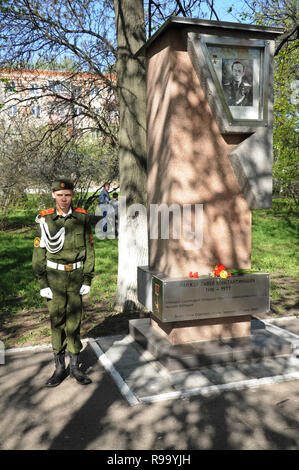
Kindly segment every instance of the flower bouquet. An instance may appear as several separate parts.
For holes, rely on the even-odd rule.
[[[211,276],[214,277],[220,277],[223,279],[225,279],[232,276],[232,275],[223,264],[217,264],[219,265],[215,266],[213,273],[211,273]]]

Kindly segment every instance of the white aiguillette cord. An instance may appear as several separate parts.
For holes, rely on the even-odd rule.
[[[43,217],[37,216],[35,220],[40,224],[41,230],[41,236],[40,247],[43,248],[45,247],[51,254],[56,253],[62,249],[64,243],[65,237],[65,229],[63,226],[52,238],[49,231],[48,225]]]

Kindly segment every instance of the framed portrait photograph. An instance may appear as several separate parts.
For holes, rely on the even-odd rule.
[[[253,40],[246,40],[231,38],[213,37],[201,34],[199,38],[199,42],[215,89],[214,95],[221,102],[229,123],[236,126],[241,125],[262,125],[267,122],[268,116],[269,60],[269,49],[267,41]]]
[[[257,48],[235,47],[226,47],[208,46],[209,57],[216,74],[218,80],[226,103],[234,119],[260,119],[260,113],[262,97],[261,92],[262,79],[261,74],[261,50]]]
[[[222,87],[228,106],[253,106],[253,60],[248,60],[236,58],[237,59],[222,59]]]

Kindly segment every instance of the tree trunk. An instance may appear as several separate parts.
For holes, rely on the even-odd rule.
[[[142,308],[137,299],[137,266],[148,265],[148,247],[146,213],[145,209],[146,203],[146,80],[145,61],[144,57],[134,55],[145,42],[145,30],[143,2],[134,0],[114,0],[118,49],[118,58],[117,67],[120,108],[119,153],[120,187],[120,195],[127,202],[120,204],[119,212],[119,249],[117,298],[115,306],[117,310],[131,311]],[[140,212],[128,211],[133,204],[142,204]]]

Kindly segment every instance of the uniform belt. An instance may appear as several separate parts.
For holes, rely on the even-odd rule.
[[[51,268],[60,270],[65,271],[72,271],[76,269],[81,267],[81,262],[79,262],[72,264],[65,265],[57,263],[55,263],[49,260],[47,260],[47,266]]]

